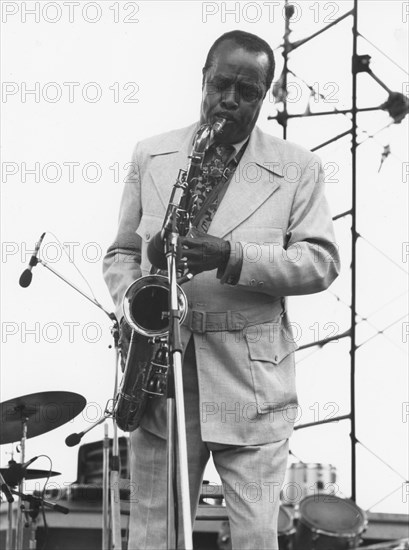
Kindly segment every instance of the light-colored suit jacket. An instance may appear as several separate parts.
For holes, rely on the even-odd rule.
[[[252,133],[247,147],[207,233],[230,241],[232,262],[240,248],[243,254],[242,271],[237,285],[222,284],[216,276],[216,270],[201,273],[183,287],[188,298],[189,312],[181,330],[184,346],[194,336],[198,372],[202,436],[203,440],[228,444],[259,444],[285,438],[291,434],[297,405],[295,382],[294,351],[296,347],[285,309],[285,296],[317,293],[327,288],[337,276],[339,269],[339,257],[335,243],[332,220],[324,194],[323,172],[319,158],[303,148],[268,135],[256,127]],[[126,288],[136,279],[149,273],[150,266],[147,255],[148,242],[161,229],[171,190],[179,169],[185,168],[198,123],[187,127],[142,141],[135,148],[131,170],[124,191],[120,211],[118,233],[104,260],[104,276],[117,308],[118,318],[122,317],[122,301]],[[212,327],[212,313],[225,313],[226,323]],[[158,417],[150,424],[149,413],[144,427],[158,432]]]

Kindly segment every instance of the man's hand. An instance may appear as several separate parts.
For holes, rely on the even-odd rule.
[[[196,228],[192,228],[186,237],[181,237],[179,240],[182,247],[182,255],[179,266],[195,275],[201,272],[216,269],[224,269],[229,259],[230,253],[230,243],[227,241],[200,231]]]

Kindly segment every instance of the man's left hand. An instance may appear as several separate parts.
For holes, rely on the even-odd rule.
[[[195,275],[201,272],[216,269],[224,269],[229,259],[230,253],[230,245],[229,241],[207,234],[193,227],[186,237],[180,237],[179,241],[182,247],[182,257],[179,265]]]

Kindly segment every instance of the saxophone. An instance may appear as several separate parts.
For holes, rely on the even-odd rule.
[[[117,396],[114,401],[114,418],[119,428],[125,431],[133,431],[138,427],[150,398],[165,395],[169,363],[168,342],[169,326],[168,317],[169,285],[168,278],[159,274],[151,274],[135,280],[126,290],[123,301],[124,321],[121,327],[120,346],[123,375]],[[187,169],[180,169],[176,181],[173,186],[162,229],[163,233],[172,226],[173,220],[176,220],[177,233],[182,236],[186,236],[191,228],[196,206],[196,198],[195,191],[197,179],[201,176],[204,157],[215,136],[222,133],[226,119],[217,119],[215,123],[202,125],[195,134]],[[187,314],[187,297],[179,284],[177,288],[179,307],[181,313],[180,324],[184,321]]]

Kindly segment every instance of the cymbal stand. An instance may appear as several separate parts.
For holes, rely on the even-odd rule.
[[[6,482],[2,474],[0,472],[0,478],[1,490],[4,494],[8,502],[7,522],[8,528],[7,526],[6,541],[6,550],[12,550],[13,548],[12,542],[13,530],[13,508],[12,504],[14,501],[10,486]]]
[[[103,491],[102,514],[102,549],[105,550],[109,548],[109,478],[109,445],[108,426],[106,422],[104,425],[103,454]]]
[[[24,477],[23,477],[18,484],[19,490],[16,494],[18,494],[18,503],[16,525],[15,550],[21,550],[23,547],[23,513],[24,507],[22,501],[21,494],[23,493]],[[20,463],[24,465],[25,459],[25,449],[27,437],[27,426],[28,418],[24,417],[22,421],[22,436],[20,444],[20,457],[21,455]]]
[[[181,503],[184,540],[184,549],[193,550],[188,469],[186,432],[182,371],[182,348],[180,336],[180,318],[181,314],[179,306],[176,267],[176,259],[178,239],[178,235],[175,230],[176,223],[174,215],[172,231],[166,235],[166,252],[170,287],[169,298],[169,358],[170,366],[168,376],[167,417],[167,468],[168,476],[167,481],[168,485],[167,516],[167,546],[168,550],[176,547],[172,522],[175,508],[172,495],[177,484],[176,480],[177,476],[174,466],[174,450],[176,445],[180,478],[181,493],[180,497]],[[174,425],[175,411],[176,413],[176,430]]]
[[[41,501],[30,501],[30,507],[28,510],[23,507],[23,513],[26,519],[25,527],[30,529],[29,550],[36,550],[36,539],[37,519],[40,509]]]
[[[11,493],[17,495],[19,498],[19,502],[26,501],[30,503],[30,507],[27,511],[23,505],[21,505],[21,512],[27,517],[26,522],[30,529],[29,550],[36,550],[36,532],[37,522],[36,520],[39,512],[40,506],[44,506],[64,514],[69,514],[69,509],[60,505],[43,499],[43,498],[32,495],[29,495],[19,490],[10,489]],[[15,550],[23,550],[23,545],[22,547],[23,540],[21,540],[21,545]]]
[[[118,435],[116,423],[113,420],[113,448],[112,465],[110,474],[111,490],[111,505],[110,509],[105,511],[105,517],[103,517],[103,550],[110,548],[113,550],[121,549],[120,501],[119,498],[119,476]],[[39,258],[37,263],[42,265],[67,284],[100,309],[106,314],[113,323],[111,333],[114,339],[115,357],[115,370],[114,399],[117,394],[119,359],[119,350],[118,346],[119,338],[119,326],[115,314],[106,310],[98,301],[90,296],[42,260]],[[97,425],[103,422],[108,418],[113,418],[113,411],[105,411],[104,417],[82,433],[81,437],[91,429]],[[108,530],[109,522],[109,512],[111,512],[111,520],[112,545],[108,544],[109,536]],[[103,486],[103,490],[107,493],[108,489],[107,484]],[[104,493],[102,500],[109,499]],[[107,467],[109,471],[109,463]]]

